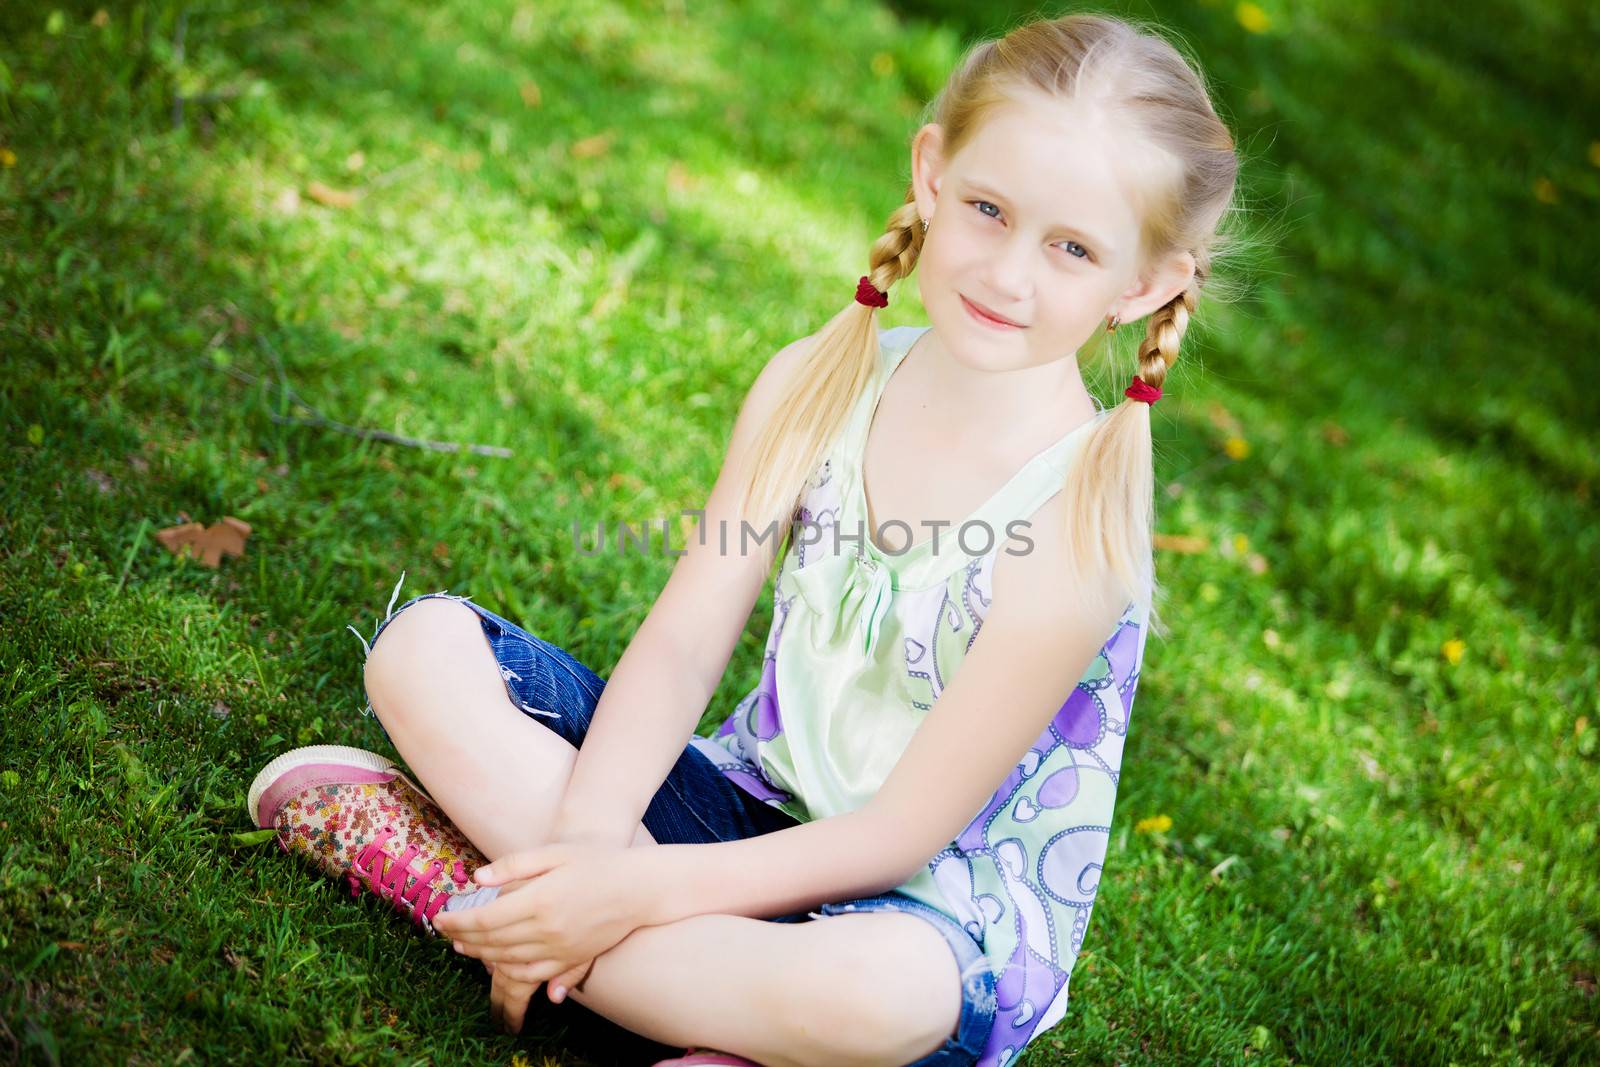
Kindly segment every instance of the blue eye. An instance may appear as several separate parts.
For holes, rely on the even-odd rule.
[[[988,218],[999,218],[998,207],[991,202],[979,200],[969,202]],[[1087,249],[1077,242],[1069,240],[1061,243],[1058,247],[1070,246],[1080,251],[1074,252],[1069,249],[1067,253],[1075,258],[1088,260],[1092,258]],[[995,215],[983,210],[986,207],[995,208]]]

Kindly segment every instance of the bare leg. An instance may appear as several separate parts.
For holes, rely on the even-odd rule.
[[[738,916],[709,914],[638,929],[598,958],[582,992],[571,990],[568,997],[628,1029],[665,1044],[714,1048],[749,1058],[768,1067],[900,1067],[934,1051],[956,1031],[962,1001],[957,962],[943,936],[926,921],[910,914],[877,912],[833,916],[794,925]]]
[[[519,710],[510,698],[477,615],[466,605],[440,597],[414,603],[392,617],[373,646],[365,667],[366,688],[374,710],[407,766],[462,832],[491,860],[547,842],[551,833],[554,814],[577,759],[577,750],[559,735]],[[641,822],[633,844],[656,843]]]
[[[581,991],[569,990],[569,998],[634,1032],[666,1044],[719,1048],[773,1067],[880,1065],[896,1067],[935,1050],[954,1031],[959,1017],[961,983],[954,957],[940,932],[914,914],[863,913],[790,924],[729,915],[703,915],[635,931],[597,959]],[[565,740],[515,707],[507,693],[477,616],[465,605],[440,598],[414,603],[389,621],[366,662],[366,684],[374,709],[412,772],[462,831],[491,859],[543,843],[578,752]],[[633,844],[654,845],[654,839],[640,823]]]

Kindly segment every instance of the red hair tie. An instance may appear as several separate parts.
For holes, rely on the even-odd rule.
[[[876,288],[867,276],[861,276],[855,296],[857,302],[870,307],[882,308],[888,306],[888,297],[886,293]]]
[[[1134,400],[1143,402],[1152,405],[1162,396],[1162,390],[1145,382],[1136,375],[1133,379],[1129,387],[1125,390],[1124,395]]]

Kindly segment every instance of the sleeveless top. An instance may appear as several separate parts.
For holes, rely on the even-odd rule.
[[[905,533],[903,522],[869,532],[861,470],[867,432],[887,380],[926,326],[880,329],[880,365],[832,449],[808,481],[800,500],[798,526],[774,583],[773,612],[760,679],[711,738],[694,735],[689,742],[738,787],[803,822],[856,810],[879,788],[969,650],[989,610],[994,562],[1009,536],[1029,536],[1012,528],[1057,492],[1089,429],[1111,414],[1105,409],[1029,460],[962,525],[939,528],[937,552],[930,528]],[[947,914],[979,941],[997,980],[997,1015],[980,1067],[1002,1067],[1066,1014],[1068,981],[1089,920],[1107,847],[1120,763],[1144,650],[1148,614],[1128,606],[1095,659],[1043,732],[969,825],[897,891]],[[868,532],[896,548],[914,541],[902,554],[880,550]]]

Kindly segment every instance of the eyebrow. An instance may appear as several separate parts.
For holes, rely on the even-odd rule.
[[[1102,241],[1099,237],[1079,227],[1066,223],[1054,223],[1053,228],[1072,234],[1075,238],[1080,238],[1087,244],[1097,248],[1106,249],[1110,247],[1109,242]],[[972,191],[1002,201],[1006,200],[1003,195],[982,183],[969,179],[963,179],[963,184]]]

